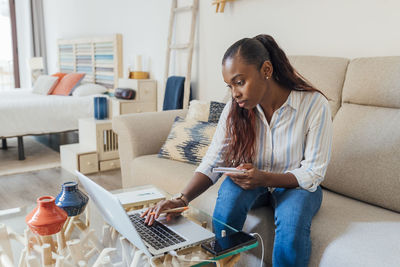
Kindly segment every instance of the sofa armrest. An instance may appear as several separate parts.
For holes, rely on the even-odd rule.
[[[172,110],[170,111],[153,112],[129,114],[114,117],[112,120],[112,127],[114,132],[118,135],[119,151],[122,176],[127,177],[131,176],[130,164],[134,158],[144,155],[157,154],[167,138],[175,118],[178,116],[185,117],[188,110]]]
[[[173,110],[169,111],[153,112],[130,114],[114,117],[112,121],[112,126],[114,131],[118,136],[120,146],[118,150],[123,151],[127,149],[132,152],[132,158],[144,155],[154,154],[158,153],[168,136],[175,118],[178,116],[185,117],[188,110]]]

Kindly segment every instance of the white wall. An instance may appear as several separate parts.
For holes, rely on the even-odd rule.
[[[244,37],[252,37],[261,33],[269,34],[274,37],[287,54],[347,57],[351,58],[369,56],[379,56],[400,55],[400,33],[398,29],[400,24],[400,1],[396,0],[259,0],[238,0],[232,3],[228,3],[223,14],[216,14],[208,1],[200,1],[201,5],[199,51],[200,56],[199,69],[199,98],[209,100],[224,97],[225,87],[221,73],[221,59],[226,49],[236,41]]]
[[[215,6],[211,5],[212,0],[200,0],[198,32],[194,59],[193,84],[196,98],[207,100],[222,98],[226,90],[221,74],[221,60],[224,52],[233,42],[244,37],[252,37],[260,33],[272,34],[287,54],[349,57],[400,55],[400,32],[397,27],[400,23],[400,1],[396,0],[241,0],[226,4],[225,13],[215,13]],[[164,72],[164,64],[170,5],[170,1],[164,0],[44,0],[46,33],[50,73],[56,71],[56,39],[61,38],[74,38],[119,33],[123,35],[124,66],[131,65],[136,54],[141,54],[151,60],[150,68],[151,76],[159,81],[159,108],[162,104],[163,89],[161,88]],[[177,69],[182,68],[178,63]],[[185,23],[180,22],[180,27]]]
[[[57,72],[57,39],[62,38],[72,38],[91,37],[121,33],[123,40],[123,56],[124,74],[128,65],[134,66],[135,57],[138,53],[143,56],[143,66],[146,71],[150,71],[151,78],[156,79],[158,83],[159,93],[158,107],[162,107],[163,93],[161,89],[163,83],[166,48],[170,8],[170,1],[152,0],[83,0],[44,0],[44,7],[49,73]]]

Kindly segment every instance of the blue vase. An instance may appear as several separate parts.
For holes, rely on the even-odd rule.
[[[62,185],[62,189],[56,198],[55,202],[57,206],[61,208],[67,212],[68,216],[75,216],[81,214],[84,210],[88,202],[89,198],[83,193],[78,189],[78,182],[67,182]]]
[[[105,97],[94,97],[94,115],[95,119],[100,120],[106,119],[107,117],[108,110],[107,105],[107,100],[109,100]]]

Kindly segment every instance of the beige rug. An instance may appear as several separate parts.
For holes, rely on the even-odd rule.
[[[40,143],[30,136],[23,137],[24,142],[25,160],[21,161],[18,160],[18,151],[17,138],[7,138],[8,149],[6,150],[0,149],[0,176],[5,175],[34,171],[51,168],[58,167],[60,166],[60,157],[59,153],[51,149]],[[0,147],[1,149],[1,142]]]

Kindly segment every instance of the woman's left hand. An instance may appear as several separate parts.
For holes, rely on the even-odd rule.
[[[237,169],[242,169],[247,171],[244,173],[225,173],[225,175],[229,176],[237,185],[246,190],[253,189],[257,187],[266,186],[266,173],[257,169],[256,167],[249,163],[245,163],[238,166]]]

